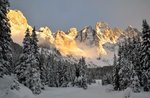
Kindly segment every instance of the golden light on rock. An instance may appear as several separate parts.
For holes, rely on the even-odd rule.
[[[54,46],[61,54],[61,55],[65,56],[69,55],[76,56],[93,57],[97,57],[102,55],[106,55],[107,53],[103,46],[106,43],[112,43],[112,44],[116,43],[116,42],[120,36],[120,30],[116,28],[112,29],[108,27],[108,24],[101,22],[100,23],[96,23],[95,30],[96,34],[95,36],[96,44],[95,46],[89,47],[84,43],[78,43],[76,39],[77,35],[78,37],[78,32],[76,28],[70,28],[66,33],[62,31],[59,31],[55,33],[52,33],[50,29],[47,27],[42,27],[38,30],[40,31],[36,31],[38,36],[39,42],[41,44],[46,41],[49,45]],[[11,26],[11,32],[13,41],[18,43],[21,44],[23,40],[26,29],[29,28],[30,32],[32,31],[32,27],[28,24],[28,22],[26,18],[21,11],[17,10],[10,10],[7,15],[9,22]],[[86,31],[85,29],[84,34]]]
[[[48,27],[41,27],[38,32],[38,38],[40,39],[40,43],[42,43],[44,41],[48,41],[50,45],[51,45],[55,46],[57,50],[60,50],[58,51],[62,54],[61,55],[65,56],[69,55],[78,56],[86,56],[85,52],[78,47],[75,39],[77,35],[77,31],[78,32],[76,28],[70,28],[67,35],[65,32],[61,31],[59,31],[54,34],[51,31]]]
[[[73,29],[69,29],[74,31],[71,31],[68,35],[66,34],[62,31],[58,31],[56,34],[55,42],[54,43],[56,47],[60,52],[61,54],[65,56],[66,55],[81,56],[86,56],[86,55],[83,50],[80,49],[77,45],[75,39],[77,32],[77,30],[76,30],[72,28]]]
[[[120,36],[122,31],[120,29],[116,28],[113,29],[109,28],[108,24],[107,24],[103,22],[99,22],[101,23],[97,22],[95,27],[96,29],[96,37],[98,41],[97,42],[97,50],[100,56],[103,55],[107,55],[107,53],[103,46],[104,44],[108,43],[115,44]]]
[[[27,30],[28,27],[31,32],[32,28],[32,27],[28,25],[27,20],[21,11],[17,10],[9,10],[8,15],[7,13],[7,17],[8,17],[11,28],[10,27],[11,31],[11,35],[13,36],[11,36],[14,42],[22,43],[23,38],[26,30]]]

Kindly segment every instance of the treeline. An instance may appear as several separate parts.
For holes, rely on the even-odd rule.
[[[111,74],[112,75],[113,70],[113,66],[104,66],[102,67],[88,68],[89,76],[90,77],[92,77],[92,79],[102,79],[106,76],[110,75]]]
[[[146,91],[150,91],[150,28],[146,21],[147,20],[143,20],[143,23],[142,36],[137,36],[133,38],[127,38],[124,42],[119,44],[119,48],[118,55],[114,55],[114,63],[112,83],[114,87],[115,90],[123,90],[127,88],[127,87],[131,87],[132,88],[134,92],[139,92],[142,90]]]

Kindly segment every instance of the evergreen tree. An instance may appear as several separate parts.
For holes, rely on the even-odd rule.
[[[136,93],[139,93],[141,89],[140,82],[137,75],[136,74],[136,73],[133,69],[133,73],[131,79],[131,83],[132,91]]]
[[[44,51],[42,47],[41,50],[39,61],[40,74],[41,82],[44,90],[44,85],[47,85],[48,83],[48,77],[47,79],[48,75],[48,71],[49,72],[48,68],[47,59],[44,55],[43,52]]]
[[[63,82],[63,78],[62,67],[63,65],[60,60],[59,60],[55,66],[56,66],[56,85],[57,87],[61,87],[61,86]]]
[[[69,70],[70,72],[69,67],[70,66],[72,65],[66,60],[65,60],[62,67],[62,74],[63,74],[61,78],[62,78],[62,82],[63,82],[61,86],[63,87],[67,87],[69,83],[70,82],[71,82],[70,78],[69,74],[70,76],[69,72],[70,74]]]
[[[127,88],[129,85],[130,87],[130,82],[131,84],[130,79],[132,74],[132,70],[131,69],[132,63],[125,59],[124,60],[124,64],[125,64],[119,71],[119,78],[120,76],[119,80],[120,84],[119,82],[120,86],[120,89],[123,90]]]
[[[141,86],[142,84],[142,71],[140,62],[141,48],[141,43],[140,36],[136,36],[138,37],[134,37],[133,40],[133,46],[134,48],[132,52],[133,60],[132,58],[132,63],[134,67],[135,72],[138,77],[140,84]]]
[[[48,86],[52,87],[56,87],[56,79],[57,81],[56,76],[56,70],[57,68],[55,60],[53,55],[51,53],[48,57],[48,64],[47,62],[48,66],[47,64],[48,69],[47,67],[48,71],[48,78],[47,76],[48,80]]]
[[[8,7],[9,9],[9,4],[8,0],[0,0],[0,77],[1,77],[5,74],[10,74],[12,71],[11,67],[12,63],[12,55],[11,44],[12,40],[10,36],[11,36],[10,26],[8,22],[9,21],[7,17]]]
[[[37,60],[39,61],[39,48],[37,42],[38,44],[38,40],[37,35],[35,29],[35,28],[34,26],[31,37],[32,38],[31,42],[32,50]]]
[[[48,73],[49,71],[48,76],[48,85],[51,87],[67,87],[69,82],[71,82],[71,79],[70,78],[72,74],[68,71],[71,71],[69,70],[69,66],[71,66],[69,62],[61,60],[57,61],[59,60],[55,60],[54,56],[51,54],[50,56],[49,54],[48,61]]]
[[[143,77],[142,75],[143,79],[141,80],[143,80],[144,90],[146,91],[150,90],[149,85],[150,85],[149,80],[150,82],[150,75],[149,77],[150,71],[150,28],[147,22],[145,21],[147,20],[143,20],[143,26],[142,37],[143,43],[142,41],[141,54],[141,58],[140,59],[141,63],[140,63],[142,67]]]
[[[30,56],[31,58],[30,65],[31,63],[30,67],[32,68],[28,69],[29,71],[29,76],[27,80],[28,84],[27,82],[27,87],[28,87],[32,90],[33,94],[40,94],[41,92],[42,84],[41,86],[40,72],[38,69],[37,63],[38,64],[36,59],[37,58],[33,56],[35,55]]]
[[[21,54],[20,58],[18,64],[17,62],[16,72],[19,82],[25,85],[27,85],[27,80],[29,76],[28,76],[30,72],[29,73],[28,66],[30,69],[30,60],[31,62],[30,58],[31,60],[30,56],[31,52],[30,41],[31,41],[30,37],[29,30],[27,30],[26,33],[25,37],[23,41],[23,54]]]
[[[125,40],[125,44],[124,42],[123,44],[119,46],[119,50],[118,55],[119,56],[118,61],[118,65],[119,73],[118,71],[119,77],[119,90],[122,90],[127,88],[130,84],[130,80],[132,73],[132,69],[131,71],[132,66],[133,66],[131,61],[130,60],[131,58],[129,57],[131,57],[129,53],[131,52],[129,51],[131,51],[129,46],[129,42],[128,41],[130,40]]]
[[[123,62],[123,57],[124,59],[123,50],[124,52],[123,48],[124,49],[122,44],[119,44],[118,57],[118,62],[117,60],[118,63],[117,64],[119,69],[120,71],[120,68],[124,65]]]
[[[76,82],[75,85],[79,86],[77,87],[82,87],[83,89],[87,89],[87,74],[86,76],[87,72],[87,66],[85,62],[85,59],[82,57],[79,61],[79,62],[76,68],[76,77],[77,75],[75,82]]]
[[[112,84],[113,80],[112,82],[112,74],[108,73],[107,73],[103,76],[102,81],[102,85],[105,85]]]
[[[34,94],[40,94],[41,92],[41,85],[40,74],[39,69],[37,65],[38,65],[38,61],[37,61],[36,57],[33,52],[33,48],[31,44],[32,44],[32,38],[30,36],[29,29],[27,29],[25,37],[23,41],[23,54],[21,56],[16,68],[16,71],[19,82],[23,84],[29,88],[31,89]]]
[[[48,67],[47,65],[48,73],[48,86],[53,87],[62,87],[75,86],[75,85],[79,87],[81,87],[85,89],[87,88],[87,75],[86,77],[87,70],[87,66],[86,66],[84,58],[80,59],[79,63],[77,64],[73,64],[70,62],[69,61],[58,58],[52,54],[51,53],[48,57]]]
[[[121,78],[119,73],[120,71],[120,70],[124,64],[124,59],[123,61],[124,56],[123,53],[123,49],[124,49],[122,44],[120,43],[119,42],[118,56],[117,65],[115,66],[114,67],[113,73],[114,71],[113,75],[114,73],[113,77],[113,81],[114,89],[117,90],[121,90],[120,82],[120,78]],[[116,57],[114,59],[114,65],[116,63],[115,59]]]
[[[114,53],[114,57],[113,70],[113,82],[114,90],[119,90],[120,85],[119,82],[119,67],[117,63],[117,59],[115,54]]]
[[[38,40],[35,27],[34,27],[32,31],[31,40],[32,53],[33,53],[36,59],[36,67],[37,65],[36,69],[40,72],[40,76],[42,84],[42,89],[44,89],[44,86],[46,82],[46,79],[44,78],[46,74],[45,69],[46,71],[45,67],[45,63],[44,60],[45,62],[44,57],[45,56],[40,55],[42,56],[40,59],[40,56],[38,44]],[[40,62],[40,60],[43,60],[43,61]]]
[[[74,81],[75,83],[76,71],[76,65],[78,64],[74,63],[74,64],[69,63],[70,65],[68,67],[68,77],[70,84],[70,86],[74,86],[75,85]]]
[[[80,72],[82,76],[86,76],[87,68],[86,61],[85,63],[85,58],[82,57],[79,61],[78,65],[80,66]]]
[[[66,87],[68,83],[68,79],[67,74],[68,72],[67,67],[67,63],[63,62],[65,61],[59,60],[56,65],[56,78],[57,76],[56,81],[56,86],[59,87]]]

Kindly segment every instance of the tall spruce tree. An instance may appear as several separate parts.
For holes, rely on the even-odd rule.
[[[34,94],[40,94],[41,92],[42,84],[41,86],[40,72],[39,63],[40,65],[39,58],[39,53],[38,48],[39,50],[38,46],[37,42],[38,42],[37,36],[35,30],[35,26],[32,32],[31,39],[31,45],[30,43],[31,47],[31,56],[32,54],[31,59],[32,57],[31,66],[31,71],[30,76],[31,78],[30,83],[30,87],[28,88],[32,88],[31,89]]]
[[[31,60],[30,55],[31,53],[30,40],[31,42],[29,30],[27,29],[25,37],[23,41],[23,52],[20,57],[19,61],[17,63],[16,67],[16,71],[15,71],[17,75],[19,82],[25,85],[26,87],[27,83],[27,80],[29,76],[28,76],[30,72],[29,73],[28,66],[30,69],[30,63],[31,61],[30,58]]]
[[[68,77],[69,80],[70,84],[70,85],[74,86],[75,85],[74,82],[76,75],[76,70],[75,72],[76,68],[75,70],[76,63],[73,64],[69,63],[68,68],[68,72],[67,70],[68,74],[67,73]]]
[[[19,82],[20,82],[26,86],[31,89],[34,94],[40,94],[41,92],[41,85],[40,74],[39,69],[37,65],[39,64],[36,58],[36,57],[33,52],[34,49],[32,45],[31,46],[32,42],[32,38],[30,36],[29,29],[27,29],[25,37],[23,43],[23,54],[21,56],[16,68],[16,71]]]
[[[69,82],[70,82],[69,72],[70,70],[69,71],[69,66],[71,66],[71,65],[66,59],[64,62],[63,60],[62,69],[62,74],[63,74],[61,78],[62,82],[63,82],[61,86],[63,87],[67,87]]]
[[[117,63],[117,59],[115,54],[114,53],[114,57],[113,70],[113,82],[114,90],[119,90],[120,85],[119,82],[119,67]]]
[[[133,60],[132,58],[132,63],[134,67],[135,72],[138,77],[140,85],[142,86],[142,73],[140,61],[141,49],[141,41],[140,36],[136,36],[138,37],[134,37],[133,40],[133,46],[134,48],[132,52]]]
[[[144,78],[142,79],[143,81],[144,90],[146,91],[149,91],[150,89],[150,82],[149,84],[150,80],[150,27],[145,19],[144,21],[143,19],[143,26],[142,24],[143,28],[142,33],[142,37],[143,43],[142,41],[141,58],[140,59],[141,63],[140,63],[142,67],[143,76],[142,77]]]
[[[11,36],[10,26],[8,22],[9,21],[6,14],[7,14],[9,6],[9,4],[8,0],[0,0],[0,77],[1,77],[5,74],[9,74],[13,71],[11,70],[12,66],[11,68],[12,62],[12,57],[11,44],[12,40],[10,36]]]
[[[118,58],[119,56],[118,60],[118,64],[119,72],[118,71],[119,77],[119,90],[122,90],[127,88],[130,84],[130,78],[132,74],[132,69],[131,71],[132,66],[132,62],[130,60],[130,54],[129,54],[131,50],[128,49],[130,49],[129,45],[128,40],[125,40],[125,43],[124,43],[120,45],[119,44]]]
[[[136,93],[139,93],[141,89],[140,82],[138,77],[134,69],[132,69],[133,73],[132,71],[131,82],[132,91]]]
[[[48,74],[47,80],[48,78],[48,86],[52,87],[56,87],[57,86],[56,83],[56,79],[57,81],[56,77],[57,69],[56,62],[54,58],[53,54],[50,54],[48,57],[47,63],[48,62],[47,64]]]
[[[81,57],[83,58],[79,59],[79,62],[76,68],[76,77],[77,75],[75,82],[76,82],[75,85],[79,86],[77,87],[82,87],[83,89],[87,89],[87,66],[85,62],[85,58]]]
[[[118,64],[117,62],[119,70],[120,70],[120,69],[123,65],[123,60],[124,56],[123,53],[123,49],[124,49],[122,44],[120,42],[119,44],[118,57],[118,62],[117,60]]]
[[[47,79],[49,71],[48,68],[47,59],[44,54],[44,50],[42,47],[41,50],[40,54],[39,58],[40,56],[39,61],[40,74],[41,82],[44,90],[44,85],[47,85],[48,83],[48,77]]]
[[[38,44],[38,40],[37,35],[35,30],[36,30],[34,26],[31,37],[32,38],[31,42],[32,50],[37,60],[39,61],[39,48],[37,42]]]
[[[119,82],[120,86],[120,90],[124,90],[125,89],[131,85],[131,81],[130,78],[131,80],[132,70],[131,69],[132,63],[125,59],[124,60],[125,64],[124,62],[125,65],[119,70],[119,78],[120,76],[119,80],[120,84]]]

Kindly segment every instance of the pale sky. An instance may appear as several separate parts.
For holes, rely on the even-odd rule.
[[[147,19],[147,20],[150,25],[150,0],[9,0],[12,9],[18,9],[22,11],[28,20],[28,23],[33,26],[35,26],[38,28],[42,26],[46,26],[50,27],[53,32],[54,32],[59,29],[66,31],[67,30],[71,27],[77,27],[79,30],[85,26],[86,26],[90,25],[94,27],[96,22],[102,21],[106,22],[113,27],[119,27],[124,29],[125,28],[129,25],[131,25],[141,30],[142,21],[143,19]]]

